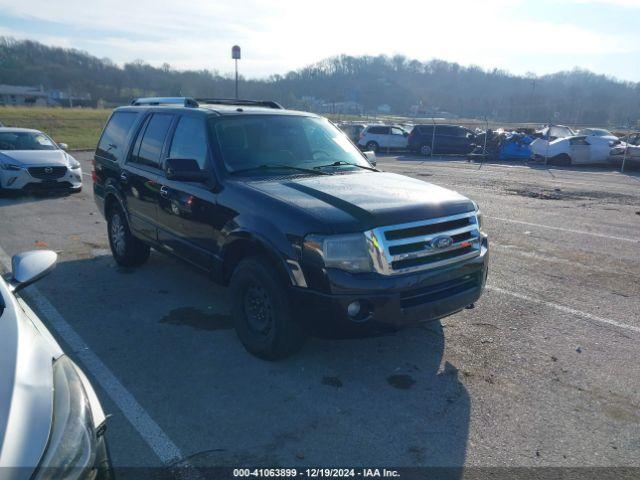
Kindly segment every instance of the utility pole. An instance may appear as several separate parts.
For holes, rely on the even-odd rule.
[[[238,61],[241,57],[241,51],[240,46],[236,45],[235,44],[232,48],[232,59],[234,59],[235,63],[235,97],[236,101],[239,97],[238,88]]]

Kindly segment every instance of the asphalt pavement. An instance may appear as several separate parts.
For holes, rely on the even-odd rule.
[[[74,154],[83,164],[85,188],[77,195],[0,198],[0,248],[9,255],[35,248],[51,248],[61,255],[56,271],[25,292],[26,301],[41,314],[70,356],[77,360],[93,381],[109,418],[108,437],[115,466],[206,465],[318,466],[640,466],[640,173],[619,174],[612,168],[564,168],[518,163],[472,163],[453,158],[425,159],[404,155],[379,157],[379,168],[458,190],[480,204],[492,253],[487,291],[475,307],[439,321],[408,328],[394,334],[357,339],[310,339],[299,355],[271,364],[246,354],[231,327],[226,290],[177,260],[153,252],[149,262],[139,269],[119,268],[109,254],[105,222],[92,200],[90,153]]]

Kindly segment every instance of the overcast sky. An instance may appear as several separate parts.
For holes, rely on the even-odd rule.
[[[579,67],[627,80],[640,81],[640,0],[566,0],[562,2],[543,0],[408,0],[402,1],[268,0],[192,0],[183,2],[159,0],[0,0],[0,35],[34,39],[46,44],[81,49],[99,57],[107,57],[120,64],[137,58],[158,66],[165,62],[178,69],[215,69],[223,73],[234,70],[229,48],[236,43],[242,47],[241,73],[251,77],[262,77],[295,69],[336,54],[401,54],[420,60],[436,58],[490,68],[496,67],[520,74],[531,72],[542,74]]]

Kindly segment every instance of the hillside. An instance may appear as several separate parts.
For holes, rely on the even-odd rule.
[[[399,56],[356,57],[340,56],[324,60],[300,70],[263,79],[243,79],[240,90],[243,97],[275,99],[292,108],[338,110],[347,108],[353,111],[374,112],[386,104],[392,113],[408,114],[417,108],[424,115],[449,115],[472,118],[487,118],[507,122],[522,121],[594,124],[635,124],[640,116],[640,84],[620,81],[583,70],[576,70],[541,76],[516,76],[500,70],[487,71],[475,66],[468,67],[440,60],[422,62]],[[0,84],[41,86],[45,88],[91,94],[93,101],[101,100],[109,104],[123,104],[135,97],[147,95],[178,95],[220,97],[233,97],[233,80],[215,71],[177,71],[166,65],[158,69],[139,60],[119,67],[107,59],[100,59],[85,52],[46,46],[32,41],[18,41],[0,37]]]

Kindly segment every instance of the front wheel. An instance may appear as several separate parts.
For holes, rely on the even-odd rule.
[[[275,269],[265,257],[251,257],[242,261],[235,269],[230,282],[232,315],[237,335],[246,349],[255,356],[268,360],[275,360],[289,356],[298,350],[303,344],[305,335],[300,324],[293,318],[286,287]]]
[[[113,257],[120,266],[131,267],[139,266],[145,263],[149,257],[150,253],[150,247],[132,235],[123,212],[119,206],[110,210],[107,221],[109,243]]]
[[[379,145],[375,142],[371,141],[366,144],[366,150],[368,151],[372,151],[375,153],[377,153],[379,149]]]

